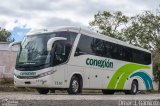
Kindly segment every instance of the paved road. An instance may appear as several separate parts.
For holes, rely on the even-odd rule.
[[[24,92],[25,93],[5,92],[6,93],[1,92],[0,95],[0,106],[119,106],[117,105],[122,106],[160,106],[160,94],[147,94],[129,95],[119,95],[121,94],[114,95],[90,94],[74,95],[62,94],[58,93],[58,94],[39,95],[38,93]]]

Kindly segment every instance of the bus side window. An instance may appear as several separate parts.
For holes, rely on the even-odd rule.
[[[92,40],[91,47],[93,51],[96,56],[104,56],[104,52],[105,48],[104,50],[104,44],[103,40],[97,39],[95,38]]]
[[[105,41],[104,44],[104,51],[105,49],[104,53],[104,57],[111,58],[111,56],[110,47],[111,47],[109,42]]]
[[[151,54],[149,53],[144,53],[145,58],[144,62],[145,60],[145,64],[151,64]]]
[[[71,53],[72,46],[74,42],[77,35],[77,33],[73,32],[63,31],[65,32],[61,32],[56,36],[59,37],[64,37],[68,39],[66,41],[62,41],[61,43],[61,41],[56,43],[55,46],[55,52],[53,56],[53,65],[57,65],[62,63],[67,62],[67,61],[69,57],[70,51]]]
[[[63,43],[61,42],[55,42],[54,46],[54,50],[52,51],[54,51],[53,58],[53,65],[57,65],[62,63],[66,61],[66,54],[65,50],[66,48],[64,42]]]
[[[74,56],[77,56],[85,54],[89,54],[94,55],[94,52],[92,48],[92,44],[93,38],[83,35],[81,35],[80,39],[77,46]]]
[[[111,58],[116,59],[117,59],[118,55],[117,53],[118,51],[116,44],[111,43],[111,47],[110,50],[111,54]]]

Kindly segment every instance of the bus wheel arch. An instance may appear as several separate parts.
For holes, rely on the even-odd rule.
[[[74,73],[70,79],[69,87],[67,91],[68,91],[69,94],[75,94],[82,93],[83,83],[83,79],[81,74],[77,73],[75,73],[75,75]],[[77,83],[79,87],[78,86],[78,90],[79,91],[75,92],[72,90],[73,86],[72,88],[73,84],[73,83]]]

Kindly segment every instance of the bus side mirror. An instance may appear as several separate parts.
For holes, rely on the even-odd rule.
[[[55,37],[50,39],[49,39],[47,43],[47,51],[51,51],[52,47],[52,45],[53,45],[55,41],[62,41],[67,40],[67,38],[61,37]]]
[[[21,43],[21,41],[16,41],[9,44],[9,51],[12,51],[12,46],[16,45],[20,45]]]

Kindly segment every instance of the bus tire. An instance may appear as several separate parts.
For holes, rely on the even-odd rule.
[[[79,92],[81,87],[80,86],[80,80],[77,78],[79,77],[73,76],[71,79],[69,88],[67,90],[68,94],[78,94]]]
[[[134,95],[138,92],[138,82],[135,80],[134,79],[131,86],[131,90],[127,90],[126,89],[125,94],[129,94]]]
[[[37,88],[38,93],[41,94],[47,94],[49,91],[49,89],[45,88]]]
[[[110,94],[110,95],[115,93],[115,91],[113,90],[102,90],[102,93],[105,94]]]

